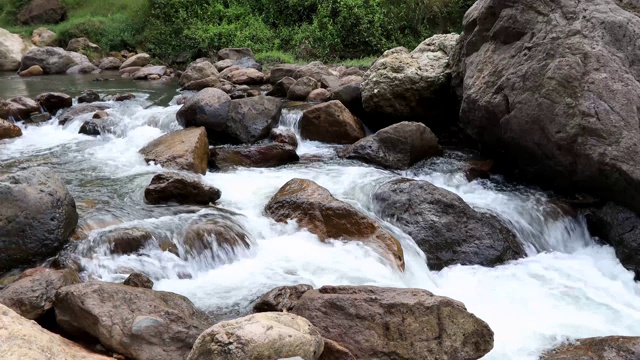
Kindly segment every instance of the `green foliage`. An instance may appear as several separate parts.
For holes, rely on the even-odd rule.
[[[0,26],[5,26],[16,25],[15,20],[16,16],[22,8],[28,4],[29,0],[0,0]]]
[[[281,63],[291,64],[300,62],[293,54],[275,50],[271,51],[260,52],[254,53],[255,58],[259,63],[268,65],[275,64],[283,64]]]

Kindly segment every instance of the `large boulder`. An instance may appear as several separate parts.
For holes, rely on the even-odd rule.
[[[120,66],[120,70],[133,67],[143,67],[147,65],[151,62],[151,57],[149,54],[145,53],[140,53],[129,58]]]
[[[214,87],[219,85],[219,74],[215,66],[208,61],[197,61],[190,64],[180,77],[179,82],[180,86],[185,90],[194,90],[198,91],[210,87]]]
[[[233,320],[218,323],[199,336],[187,360],[208,360],[212,359],[225,360],[267,360],[300,357],[306,360],[317,360],[323,351],[324,341],[318,330],[307,320],[297,315],[281,313],[260,313]]]
[[[161,173],[154,176],[144,193],[145,201],[150,204],[162,204],[172,202],[181,204],[208,205],[215,202],[221,198],[221,192],[216,188],[203,183],[198,179],[194,177],[190,177],[178,173],[172,172],[170,173]]]
[[[302,179],[293,179],[286,183],[270,200],[265,208],[266,214],[278,222],[286,222],[294,219],[301,227],[318,236],[319,240],[326,241],[331,239],[347,241],[360,241],[375,250],[386,260],[401,270],[404,270],[404,257],[402,247],[397,239],[375,221],[357,210],[352,206],[333,197],[329,191],[310,180]]]
[[[47,47],[39,47],[33,48],[26,52],[22,58],[21,61],[20,71],[26,70],[32,66],[37,65],[41,67],[45,74],[59,74],[64,73],[71,67],[76,65],[76,62],[70,54],[62,48],[45,46]]]
[[[209,149],[208,151],[207,133],[204,127],[198,127],[196,128],[190,128],[169,133],[164,135],[148,144],[139,151],[144,157],[147,162],[154,162],[164,167],[179,170],[189,171],[205,175],[207,168],[208,157]]]
[[[383,184],[373,193],[374,210],[377,215],[395,225],[408,234],[425,253],[430,270],[439,270],[453,264],[493,266],[523,257],[525,252],[513,233],[498,219],[492,215],[475,211],[454,193],[437,187],[428,182],[405,179],[398,179]]]
[[[210,166],[223,170],[226,170],[235,167],[250,167],[265,168],[276,167],[299,161],[299,157],[296,152],[296,148],[288,144],[274,142],[274,143],[252,145],[250,146],[221,146],[210,149]]]
[[[0,100],[0,118],[4,118],[7,119],[11,117],[17,120],[25,120],[29,119],[32,113],[40,113],[40,106],[35,100],[23,96],[19,96],[8,100]]]
[[[346,144],[352,144],[365,137],[364,125],[339,101],[334,100],[326,103],[319,104],[305,110],[300,120],[300,132],[302,137],[310,140],[319,141],[327,143]]]
[[[90,352],[81,346],[56,334],[50,332],[42,328],[35,322],[27,319],[21,316],[6,306],[0,304],[0,353],[4,359],[19,359],[42,360],[54,359],[77,360],[108,360],[113,358],[99,355]]]
[[[98,340],[107,348],[134,360],[168,360],[185,359],[199,335],[210,326],[208,316],[196,308],[187,298],[173,293],[156,291],[119,284],[100,282],[90,282],[62,287],[56,294],[54,304],[57,324],[65,331],[74,336],[89,336]]]
[[[145,66],[130,76],[135,80],[144,80],[150,77],[155,75],[159,77],[164,76],[167,71],[167,66]]]
[[[356,116],[361,116],[364,114],[364,110],[362,102],[362,90],[360,84],[349,83],[341,86],[331,91],[331,100],[335,100],[339,101]]]
[[[640,18],[619,1],[599,0],[574,2],[564,1],[541,2],[534,0],[511,1],[482,0],[476,2],[465,17],[463,33],[453,60],[455,64],[453,83],[461,99],[460,122],[465,131],[481,143],[484,150],[514,170],[522,179],[573,193],[584,192],[614,201],[640,212],[640,156],[640,116],[637,105],[640,101],[640,68],[635,65],[640,59],[635,40],[640,34]]]
[[[33,65],[27,69],[19,72],[18,75],[21,77],[27,77],[40,76],[44,74],[44,70],[39,66],[37,65]]]
[[[31,41],[33,45],[40,46],[48,46],[53,43],[56,38],[56,33],[50,30],[45,27],[41,27],[33,30],[32,35]]]
[[[391,169],[406,169],[417,162],[437,155],[440,151],[438,140],[428,127],[421,123],[402,122],[379,131],[373,135],[360,140],[348,148],[342,155],[349,159],[354,159]]]
[[[302,77],[295,82],[289,89],[287,93],[287,99],[295,101],[304,101],[309,95],[314,90],[319,88],[318,82],[310,77]]]
[[[267,96],[282,97],[286,97],[290,88],[297,82],[292,77],[285,77],[275,83],[272,89],[266,93]]]
[[[0,272],[28,264],[55,254],[68,240],[77,225],[78,217],[74,200],[62,181],[54,172],[47,168],[35,167],[29,169],[0,177],[0,244]]]
[[[366,72],[362,86],[362,98],[364,109],[371,114],[377,116],[377,122],[384,123],[395,120],[406,119],[424,121],[432,128],[456,120],[456,112],[455,97],[451,90],[451,72],[449,64],[449,56],[453,51],[458,38],[457,34],[434,35],[426,40],[410,53],[403,48],[388,51]]]
[[[59,288],[81,282],[78,275],[75,271],[69,269],[61,270],[55,270],[42,268],[36,270],[33,275],[22,278],[15,282],[10,284],[5,288],[0,291],[0,303],[5,305],[24,317],[31,320],[36,320],[42,317],[53,309],[54,296]]]
[[[369,287],[337,286],[326,286],[316,290],[305,291],[295,302],[288,312],[304,317],[320,330],[321,335],[340,344],[358,359],[448,359],[475,360],[481,358],[493,348],[493,332],[485,322],[468,312],[463,304],[453,299],[437,296],[425,290]]]
[[[67,51],[78,52],[89,51],[96,52],[100,52],[101,48],[97,45],[91,42],[85,36],[80,38],[74,38],[70,40],[68,44],[66,49]]]
[[[21,128],[14,124],[6,120],[0,118],[0,140],[8,139],[13,138],[19,137],[23,134]]]
[[[254,55],[251,49],[247,48],[225,48],[218,51],[218,56],[220,60],[234,60],[236,61],[241,59],[247,57],[254,60]]]
[[[19,22],[26,25],[49,24],[56,24],[66,19],[67,13],[66,9],[60,0],[32,0],[17,14],[16,18]]]
[[[564,345],[544,354],[540,360],[634,360],[640,358],[640,338],[636,337],[603,337],[601,338],[590,338],[578,340],[577,342]]]
[[[120,66],[122,65],[122,61],[119,59],[115,57],[108,57],[101,59],[98,64],[98,67],[102,70],[119,70]]]
[[[281,64],[273,67],[270,72],[270,83],[275,84],[286,77],[293,78],[297,72],[301,67],[300,65],[290,64]]]
[[[258,85],[264,83],[264,75],[261,71],[251,68],[241,68],[230,73],[224,78],[234,84],[243,85]]]
[[[19,35],[10,33],[10,32],[4,29],[0,28],[0,71],[15,71],[19,69],[21,60],[23,55],[31,46],[22,39]]]
[[[176,116],[178,122],[181,126],[186,128],[190,127],[203,126],[207,131],[208,136],[212,137],[214,134],[223,133],[225,128],[231,100],[228,94],[221,90],[216,88],[205,88],[187,100],[177,113]]]
[[[35,99],[46,111],[54,115],[58,112],[58,110],[71,107],[73,105],[73,101],[72,97],[64,93],[52,92],[47,93],[43,93],[37,96]]]
[[[102,111],[110,108],[110,106],[105,104],[98,104],[82,103],[71,108],[64,110],[58,117],[58,121],[60,125],[64,125],[74,120],[80,116],[90,113],[94,113],[98,111]],[[78,101],[80,101],[81,96]],[[87,100],[87,98],[84,99]]]
[[[335,75],[326,65],[321,62],[312,62],[301,67],[291,76],[295,79],[299,79],[305,77],[309,77],[320,83],[324,76],[333,76]]]

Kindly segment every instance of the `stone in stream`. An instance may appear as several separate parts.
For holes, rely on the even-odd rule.
[[[44,74],[44,70],[39,66],[38,65],[34,65],[23,71],[20,71],[18,75],[21,77],[25,77],[40,76]]]
[[[188,171],[204,175],[206,173],[209,154],[206,129],[202,127],[195,127],[168,133],[151,142],[139,151],[144,157],[146,162],[153,162],[167,168]]]
[[[612,337],[589,338],[581,339],[575,342],[561,346],[544,354],[540,360],[637,360],[640,356],[640,337],[634,337],[610,336]]]
[[[322,241],[334,240],[351,241],[359,241],[373,249],[391,265],[404,271],[404,256],[402,247],[397,239],[374,220],[361,213],[352,206],[333,197],[329,191],[310,180],[302,179],[293,179],[286,183],[270,200],[265,208],[266,214],[278,222],[287,222],[294,219],[301,226],[317,236]]]
[[[274,84],[273,88],[266,93],[267,96],[282,97],[286,97],[290,88],[296,83],[296,80],[290,77],[285,77]]]
[[[228,262],[232,259],[236,259],[238,253],[250,249],[251,245],[250,239],[243,228],[231,219],[222,217],[203,217],[194,219],[186,228],[183,243],[187,254],[187,259],[195,257],[200,257],[207,252],[209,258],[219,264]]]
[[[131,75],[134,80],[145,80],[151,76],[156,75],[160,77],[164,75],[167,71],[167,66],[145,66],[136,72]]]
[[[106,57],[108,58],[104,58],[99,61],[98,66],[101,70],[119,70],[120,66],[122,65],[122,61],[119,59],[115,57]]]
[[[61,48],[55,47],[47,47],[33,48],[24,54],[21,60],[21,65],[19,71],[26,70],[32,66],[37,65],[41,67],[45,74],[61,74],[66,72],[70,68],[77,64],[68,52]]]
[[[72,270],[55,270],[43,268],[39,268],[29,274],[24,275],[17,281],[12,283],[0,291],[0,303],[12,309],[25,318],[32,320],[38,320],[53,309],[53,303],[55,294],[57,290],[65,286],[75,284],[80,282],[78,274]]]
[[[197,126],[205,126],[208,135],[211,139],[212,135],[219,132],[223,133],[226,126],[226,120],[228,115],[231,99],[224,91],[214,88],[207,88],[200,91],[195,95],[187,99],[185,103],[176,114],[177,121],[183,127],[187,128]]]
[[[66,7],[58,0],[30,0],[20,11],[16,16],[16,18],[21,24],[26,25],[49,24],[56,24],[66,19],[67,13]]]
[[[254,54],[251,49],[247,48],[225,48],[218,51],[218,57],[220,60],[224,60],[228,59],[236,61],[246,57],[254,60]]]
[[[144,53],[140,53],[129,58],[120,66],[120,70],[133,67],[143,67],[149,64],[151,60],[151,56],[148,54]]]
[[[109,94],[105,96],[102,100],[103,101],[112,101],[119,102],[131,100],[135,99],[136,97],[134,94],[130,93],[119,93],[115,94]]]
[[[78,216],[74,200],[62,181],[54,172],[47,168],[35,167],[26,170],[0,176],[0,235],[0,272],[26,265],[53,255],[63,247],[73,232],[78,222]]]
[[[328,143],[343,144],[352,144],[365,137],[364,127],[360,120],[353,116],[345,106],[339,101],[334,100],[329,102],[316,105],[305,110],[300,120],[300,132],[302,137],[310,140]]]
[[[21,360],[25,359],[34,360],[56,359],[73,360],[114,360],[110,357],[107,357],[92,353],[81,346],[56,334],[50,332],[39,326],[36,322],[26,319],[0,303],[0,353],[3,359],[10,359]]]
[[[197,177],[189,177],[179,173],[171,172],[169,173],[161,173],[154,176],[149,185],[145,190],[144,194],[146,203],[155,205],[169,203],[200,205],[208,205],[215,202],[221,198],[221,192],[216,188],[203,183]]]
[[[87,103],[74,106],[72,108],[66,109],[58,115],[58,121],[59,125],[64,125],[74,120],[78,117],[82,115],[90,113],[94,113],[97,111],[109,109],[112,106],[105,104],[85,104]]]
[[[89,282],[63,287],[55,295],[54,308],[58,325],[71,336],[90,336],[99,340],[101,344],[110,350],[136,360],[170,360],[186,358],[198,336],[211,325],[208,316],[197,308],[185,297],[172,293],[103,282]]]
[[[151,289],[153,288],[154,282],[150,278],[143,274],[139,273],[132,273],[124,280],[123,285],[131,286],[131,287]]]
[[[8,118],[12,117],[16,120],[27,120],[32,113],[39,113],[41,109],[39,104],[35,101],[27,97],[21,96],[16,97],[8,100],[0,100],[0,118],[8,119]]]
[[[91,63],[84,63],[76,65],[75,65],[69,68],[66,72],[66,74],[87,74],[96,73],[100,72],[99,68],[98,68],[94,65]]]
[[[90,42],[86,37],[82,37],[78,38],[74,38],[69,41],[66,50],[68,51],[77,52],[90,51],[98,53],[102,51],[102,50],[99,46],[95,44]]]
[[[189,65],[179,78],[179,85],[185,90],[201,90],[205,88],[214,87],[219,84],[219,73],[215,66],[208,61],[196,61],[189,64]]]
[[[290,312],[295,306],[303,295],[308,291],[312,290],[314,286],[303,284],[292,286],[284,286],[273,289],[265,294],[259,299],[256,302],[253,307],[253,311],[258,313],[261,312]]]
[[[437,271],[451,265],[471,265],[494,266],[526,256],[525,251],[512,231],[508,228],[496,217],[490,214],[477,212],[465,203],[463,199],[453,193],[435,186],[428,182],[405,179],[398,179],[383,184],[373,194],[374,212],[383,219],[388,221],[407,233],[425,253],[430,271]]]
[[[304,101],[309,95],[312,91],[319,88],[318,82],[312,78],[308,77],[304,77],[297,80],[289,89],[287,93],[287,99],[294,101]]]
[[[22,133],[21,128],[14,124],[6,120],[2,119],[0,119],[0,140],[14,138],[22,136]]]
[[[258,144],[249,146],[220,146],[211,148],[209,154],[209,165],[214,168],[225,170],[236,167],[248,167],[265,168],[276,167],[299,161],[299,157],[296,152],[296,148],[288,144],[279,143]]]
[[[293,130],[284,128],[275,128],[271,130],[269,137],[269,141],[276,143],[287,144],[295,148],[299,147],[298,146],[298,141],[295,133]]]
[[[15,71],[19,69],[22,55],[34,46],[25,41],[17,34],[13,34],[4,29],[0,28],[0,71]]]
[[[372,135],[360,140],[346,149],[341,155],[349,159],[353,159],[391,169],[407,169],[419,161],[438,155],[440,151],[438,140],[428,127],[421,123],[407,122],[402,122],[383,129]]]
[[[84,103],[91,103],[100,101],[100,95],[96,92],[92,90],[87,90],[82,93],[78,98],[78,102],[79,104]]]
[[[153,235],[148,230],[141,228],[115,228],[117,229],[109,230],[98,235],[95,240],[99,243],[108,245],[111,254],[124,255],[132,254],[139,251],[149,242],[153,240]]]
[[[339,101],[356,116],[362,116],[364,112],[362,101],[362,92],[360,84],[354,84],[350,83],[350,84],[343,85],[337,88],[332,90],[330,96],[331,100],[335,100]]]
[[[98,136],[102,134],[100,123],[98,121],[94,119],[90,119],[90,120],[84,122],[80,128],[79,130],[79,134],[83,134],[91,136]]]
[[[52,118],[51,114],[47,112],[42,112],[44,113],[33,113],[31,114],[29,119],[24,121],[26,122],[24,123],[35,124],[36,124],[48,121],[52,119]]]
[[[54,115],[60,110],[62,109],[71,107],[73,105],[73,101],[72,97],[68,95],[63,93],[53,92],[47,92],[36,96],[35,100],[48,112]]]
[[[322,336],[337,343],[348,350],[356,359],[450,359],[473,360],[480,358],[492,350],[494,341],[493,332],[485,322],[468,312],[462,303],[452,299],[435,295],[426,290],[416,289],[383,288],[368,286],[325,286],[317,290],[307,290],[291,305],[286,305],[290,313],[304,317],[320,330]],[[282,288],[277,288],[270,292],[284,293]],[[271,299],[274,297],[268,293],[262,299]],[[255,305],[259,307],[262,300]]]
[[[271,70],[270,75],[270,83],[275,84],[286,77],[293,78],[298,70],[301,68],[301,65],[289,64],[282,64],[274,66]]]
[[[243,360],[247,359],[262,360],[289,358],[298,356],[307,360],[317,360],[323,351],[324,341],[318,330],[307,320],[297,315],[282,313],[260,313],[233,320],[221,322],[208,329],[199,336],[187,360],[208,360],[212,359],[229,360]]]

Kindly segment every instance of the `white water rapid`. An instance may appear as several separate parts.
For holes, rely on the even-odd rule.
[[[155,289],[176,292],[187,296],[200,308],[223,317],[245,312],[256,298],[274,287],[304,283],[318,287],[331,284],[368,285],[421,288],[462,301],[470,311],[488,323],[495,333],[495,347],[485,360],[534,360],[543,352],[568,339],[612,335],[640,335],[640,289],[629,272],[622,267],[611,248],[597,245],[590,237],[582,220],[567,217],[548,204],[546,196],[538,191],[509,185],[498,179],[468,182],[463,175],[463,154],[452,153],[404,173],[384,171],[361,163],[336,159],[333,146],[305,141],[299,147],[300,163],[275,169],[239,169],[227,172],[207,173],[203,180],[223,191],[218,206],[206,209],[170,206],[153,207],[144,204],[143,191],[153,175],[164,170],[158,166],[147,165],[137,151],[147,143],[165,133],[179,128],[174,118],[179,106],[153,106],[141,93],[138,100],[111,104],[113,108],[107,111],[118,121],[112,134],[95,138],[77,134],[81,124],[92,115],[83,116],[64,126],[59,126],[55,118],[45,125],[23,127],[24,136],[13,140],[0,141],[0,161],[2,172],[39,165],[52,167],[64,179],[77,202],[82,224],[104,223],[108,227],[91,231],[72,251],[81,256],[85,277],[121,282],[132,270],[147,273],[155,282]],[[311,179],[330,190],[333,195],[352,204],[373,217],[370,195],[378,183],[401,176],[427,180],[459,195],[477,210],[491,212],[502,218],[515,231],[530,257],[493,268],[470,266],[453,266],[438,272],[429,271],[423,254],[409,237],[393,226],[383,222],[401,241],[405,251],[406,273],[400,273],[389,267],[371,250],[353,243],[321,243],[315,236],[293,224],[278,224],[263,215],[263,209],[268,200],[284,183],[295,177]],[[253,248],[245,252],[220,251],[196,256],[189,254],[179,241],[186,224],[194,218],[207,216],[223,217],[234,221],[250,235]],[[116,228],[133,226],[149,229],[159,241],[135,255],[111,256],[96,240],[99,233]],[[284,111],[280,126],[295,128],[300,111]],[[175,243],[177,252],[163,252],[158,245],[164,238]]]

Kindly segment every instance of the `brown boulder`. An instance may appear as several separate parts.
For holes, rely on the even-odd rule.
[[[290,77],[284,77],[276,83],[273,88],[266,93],[267,96],[282,97],[286,97],[290,88],[296,83],[296,80]]]
[[[218,51],[218,56],[220,60],[227,60],[227,59],[236,61],[246,57],[253,59],[254,55],[251,49],[247,48],[225,48]]]
[[[270,143],[268,144],[260,144],[249,146],[241,146],[229,147],[225,146],[215,147],[210,150],[210,165],[219,169],[226,170],[235,167],[252,167],[263,168],[276,167],[299,161],[299,157],[296,152],[296,148],[290,145],[281,143]]]
[[[82,115],[90,113],[94,113],[97,111],[109,109],[110,107],[109,105],[101,104],[96,104],[82,103],[71,108],[64,110],[64,112],[60,114],[58,118],[58,122],[60,125],[64,125],[74,120],[78,117]]]
[[[364,127],[358,118],[352,115],[346,107],[339,101],[334,100],[329,102],[316,105],[304,111],[300,123],[300,132],[302,137],[310,140],[319,141],[327,143],[348,144],[352,144],[365,137]]]
[[[97,236],[96,241],[103,244],[108,244],[112,254],[124,255],[136,253],[140,250],[149,242],[153,240],[153,236],[148,230],[139,228],[119,228],[113,230],[107,231]]]
[[[19,137],[23,135],[22,134],[21,128],[6,120],[2,119],[0,119],[0,140]]]
[[[251,68],[243,68],[232,72],[227,75],[225,79],[235,84],[244,85],[258,85],[264,83],[264,75],[261,71]]]
[[[44,74],[44,70],[38,65],[34,65],[23,71],[20,71],[18,75],[21,77],[25,77],[40,76]]]
[[[325,65],[321,62],[316,61],[305,65],[297,69],[297,70],[292,77],[295,79],[299,79],[305,77],[309,77],[313,79],[318,82],[321,82],[323,76],[335,76],[335,74]]]
[[[202,254],[208,254],[207,258],[219,264],[226,262],[236,257],[237,253],[244,250],[248,250],[251,246],[251,242],[244,229],[232,220],[225,217],[204,217],[195,219],[186,227],[183,243],[189,257],[199,257],[202,259]]]
[[[359,212],[352,206],[333,197],[329,191],[310,180],[302,179],[293,179],[286,183],[269,201],[265,208],[267,215],[279,222],[294,220],[300,225],[319,237],[320,241],[326,241],[331,239],[347,241],[360,241],[374,249],[391,264],[395,265],[399,270],[404,270],[404,257],[402,247],[396,238],[383,228],[374,220]]]
[[[129,58],[120,66],[120,70],[133,67],[143,67],[149,64],[151,60],[151,56],[148,54],[144,53],[140,53]]]
[[[324,339],[324,349],[319,359],[320,360],[356,360],[355,356],[346,348],[340,344],[332,340]]]
[[[62,3],[58,0],[32,0],[17,14],[16,18],[19,22],[26,25],[49,24],[56,24],[66,19],[67,13],[66,9]]]
[[[158,174],[153,177],[149,186],[145,189],[144,196],[147,203],[155,205],[167,203],[172,203],[200,205],[208,205],[215,202],[221,198],[221,192],[216,188],[203,183],[198,179],[194,177],[188,177],[182,174],[173,173],[162,173]]]
[[[122,61],[118,58],[114,57],[106,57],[108,58],[104,58],[99,61],[98,66],[101,70],[119,70],[120,66],[122,65]]]
[[[299,147],[298,146],[298,142],[296,134],[292,130],[284,128],[273,128],[269,136],[269,141],[276,143],[287,144],[295,148]]]
[[[133,273],[128,276],[123,283],[123,285],[131,286],[131,287],[151,289],[153,288],[154,282],[150,278],[143,274],[139,273]]]
[[[273,67],[270,72],[270,83],[275,84],[286,77],[293,78],[297,72],[301,67],[300,65],[290,64],[281,64]]]
[[[8,100],[0,100],[0,118],[8,119],[8,118],[12,117],[16,120],[27,120],[32,113],[40,113],[40,105],[35,101],[27,97],[19,96]]]
[[[601,338],[590,338],[578,340],[577,342],[561,346],[543,355],[540,360],[637,360],[640,356],[640,338],[636,337],[603,337]]]
[[[37,96],[35,99],[46,111],[54,115],[58,112],[58,110],[71,107],[73,105],[73,101],[72,97],[66,94],[62,93],[52,92],[44,93]]]
[[[190,128],[169,133],[164,135],[148,144],[139,151],[144,157],[147,162],[154,162],[164,167],[179,170],[190,171],[201,174],[205,174],[207,169],[208,156],[209,150],[208,151],[207,131],[202,127]]]
[[[306,101],[311,102],[323,102],[327,101],[330,97],[330,94],[328,90],[324,89],[316,89],[309,93],[309,94],[306,100]]]
[[[318,82],[310,77],[304,77],[297,80],[289,89],[287,93],[287,99],[294,101],[302,101],[306,99],[313,90],[318,89]]]

